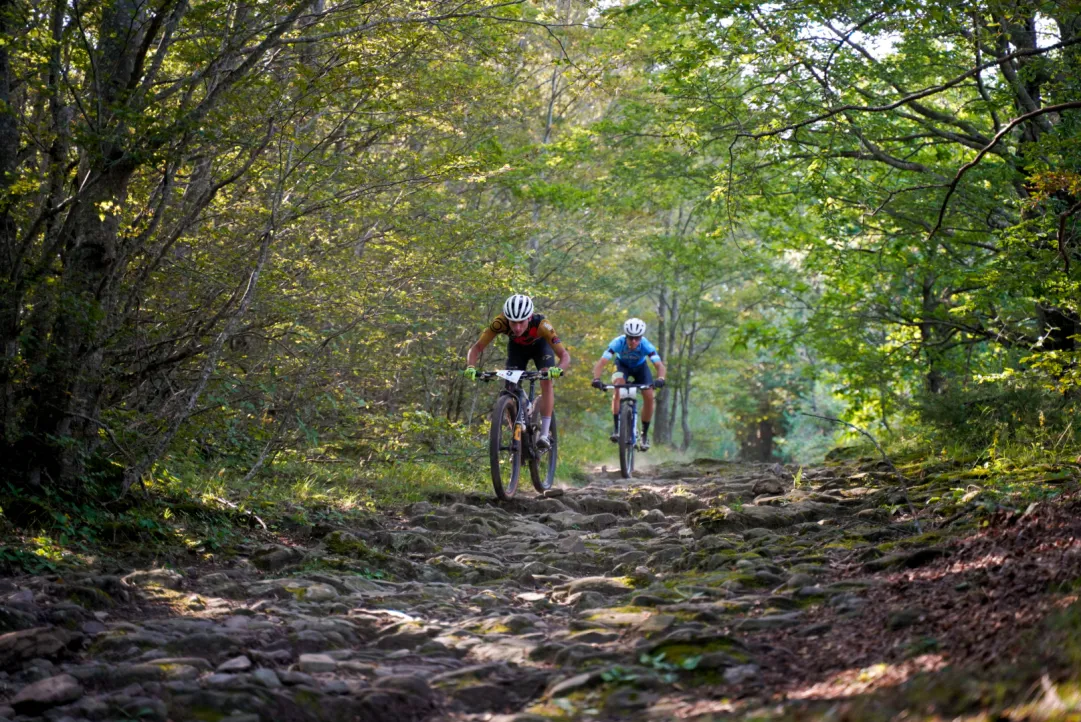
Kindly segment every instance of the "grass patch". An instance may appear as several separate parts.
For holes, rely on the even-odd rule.
[[[245,482],[246,469],[209,469],[186,458],[167,457],[152,469],[144,488],[136,487],[119,499],[116,487],[91,484],[66,494],[48,488],[31,493],[11,485],[0,487],[0,528],[6,543],[0,547],[0,573],[44,573],[87,565],[103,558],[141,559],[185,564],[230,557],[238,543],[254,536],[307,535],[316,525],[367,526],[373,513],[394,510],[437,494],[490,491],[486,456],[473,465],[416,460],[370,467],[344,460],[329,463],[287,458]],[[370,550],[350,549],[348,556],[371,558]]]

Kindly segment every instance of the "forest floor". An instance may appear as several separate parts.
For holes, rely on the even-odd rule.
[[[289,535],[253,530],[228,561],[134,568],[117,565],[0,580],[0,719],[273,721],[312,720],[696,720],[1081,719],[1081,502],[1076,465],[1027,467],[994,485],[984,469],[940,460],[904,468],[916,519],[894,473],[879,462],[863,458],[802,469],[703,460],[659,465],[630,480],[596,469],[585,486],[552,489],[541,497],[528,487],[504,504],[483,495],[445,495],[346,525],[319,524]]]

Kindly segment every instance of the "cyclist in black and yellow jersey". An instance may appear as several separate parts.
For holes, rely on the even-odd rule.
[[[515,293],[505,301],[502,312],[485,328],[476,344],[468,350],[465,374],[469,379],[475,379],[477,374],[476,366],[484,349],[499,335],[507,335],[509,339],[506,369],[525,370],[530,359],[538,370],[548,369],[550,378],[541,380],[541,395],[539,401],[541,420],[541,434],[536,443],[540,449],[550,448],[549,432],[554,405],[553,385],[551,379],[559,376],[569,367],[571,360],[569,353],[561,342],[552,325],[543,315],[534,312],[534,304],[528,296]]]

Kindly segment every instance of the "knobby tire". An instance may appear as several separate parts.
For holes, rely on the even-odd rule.
[[[633,472],[635,451],[634,446],[634,417],[630,403],[621,404],[620,415],[619,446],[620,469],[622,478],[631,478]]]
[[[490,462],[492,483],[496,497],[502,501],[512,498],[517,490],[521,469],[522,447],[524,440],[519,441],[517,451],[513,451],[515,422],[517,417],[518,405],[517,399],[510,396],[499,396],[493,409],[490,437]]]
[[[534,458],[530,459],[529,466],[532,483],[537,492],[542,493],[552,487],[558,461],[557,455],[558,445],[557,424],[554,412],[551,419],[549,435],[551,442],[551,448],[542,457],[545,461],[544,477],[542,477],[539,459]],[[540,428],[539,417],[538,413],[537,427]]]

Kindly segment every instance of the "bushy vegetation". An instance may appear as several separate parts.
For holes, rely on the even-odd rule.
[[[931,444],[953,446],[993,453],[998,450],[1021,447],[1038,451],[1055,452],[1076,448],[1081,435],[1076,427],[1081,401],[1076,392],[1064,393],[1034,384],[1024,384],[1019,386],[977,385],[967,388],[952,389],[936,395],[923,394],[914,401],[914,408],[918,414],[917,420],[926,430]]]
[[[460,376],[465,352],[511,291],[532,294],[576,359],[572,373],[556,387],[562,438],[561,480],[610,458],[608,399],[589,388],[588,368],[629,315],[642,317],[668,366],[668,386],[659,395],[651,455],[812,462],[850,435],[844,426],[805,413],[850,421],[900,449],[950,449],[982,459],[1044,454],[1057,458],[1076,448],[1081,275],[1081,75],[1077,8],[1069,4],[833,3],[486,3],[434,1],[361,9],[261,1],[223,13],[183,4],[16,5],[5,20],[0,80],[0,468],[5,525],[24,538],[86,540],[87,549],[132,525],[163,537],[201,539],[220,518],[285,524],[310,512],[348,514],[400,506],[437,490],[485,490],[485,420],[493,392]],[[499,366],[503,348],[492,348],[483,364]]]

